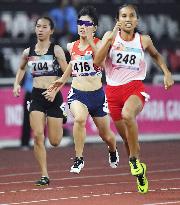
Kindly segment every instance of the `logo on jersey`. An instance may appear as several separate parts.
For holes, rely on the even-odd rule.
[[[82,56],[80,55],[74,55],[72,56],[72,60],[76,60],[83,61],[93,60],[93,58],[92,54],[86,54]]]
[[[85,55],[92,55],[94,53],[91,51],[87,51],[86,50]]]
[[[120,51],[124,51],[129,52],[139,53],[142,54],[142,49],[137,48],[127,47],[122,43],[121,42],[117,42],[117,44],[113,45],[114,48]]]

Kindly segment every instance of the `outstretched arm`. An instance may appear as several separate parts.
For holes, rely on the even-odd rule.
[[[113,42],[116,35],[119,30],[121,25],[120,22],[117,22],[113,30],[114,31],[109,31],[104,34],[101,45],[97,52],[96,53],[94,61],[94,64],[97,66],[101,66],[103,63],[108,53],[109,49]]]
[[[29,51],[29,48],[28,48],[24,50],[22,54],[19,67],[17,71],[15,80],[14,85],[13,92],[14,96],[19,97],[21,89],[21,88],[20,84],[23,78],[26,71],[25,68],[27,63],[27,59]]]
[[[52,83],[48,89],[44,92],[42,93],[45,97],[48,100],[52,102],[53,102],[54,99],[57,93],[58,93],[61,88],[62,90],[62,88],[69,78],[72,72],[72,66],[69,62],[69,64],[67,68],[61,78],[60,78]]]
[[[150,37],[151,36],[143,35],[142,37],[142,41],[143,47],[150,55],[157,65],[160,67],[164,74],[164,83],[165,89],[169,89],[174,83],[174,81],[172,77],[171,73],[168,68],[161,55],[154,46],[152,41]]]

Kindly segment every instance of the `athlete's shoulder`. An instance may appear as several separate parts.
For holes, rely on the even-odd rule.
[[[143,35],[139,34],[141,35],[141,39],[146,42],[152,41],[150,36],[148,35]]]
[[[56,44],[54,44],[54,51],[58,50],[62,50],[62,47],[60,45]]]
[[[149,46],[153,44],[150,36],[148,35],[141,35],[141,39],[144,50],[145,49]]]
[[[55,44],[54,47],[54,53],[56,57],[61,56],[63,55],[64,57],[64,51],[60,45]]]
[[[73,47],[76,41],[72,42],[67,44],[67,48],[68,52],[72,53],[71,52]]]
[[[28,56],[30,51],[30,47],[29,47],[23,50],[23,56],[27,56],[26,57]]]

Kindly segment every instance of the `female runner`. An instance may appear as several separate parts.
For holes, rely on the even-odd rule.
[[[58,80],[44,93],[46,98],[51,101],[54,97],[55,93],[59,90],[57,87],[64,85],[67,80],[71,74],[73,78],[72,82],[71,89],[68,96],[68,103],[71,111],[74,117],[73,135],[74,139],[75,147],[75,153],[76,155],[73,166],[71,168],[70,172],[79,173],[84,166],[84,162],[83,153],[84,146],[86,133],[86,128],[85,128],[88,115],[90,114],[98,130],[100,137],[105,141],[109,148],[109,163],[112,168],[116,168],[119,161],[119,157],[116,148],[116,141],[114,133],[110,129],[109,118],[107,114],[104,110],[105,106],[105,95],[102,86],[101,80],[102,76],[102,72],[95,69],[93,65],[93,59],[96,54],[98,48],[100,44],[100,40],[94,37],[94,34],[97,28],[98,22],[96,11],[94,7],[83,7],[79,13],[77,22],[78,26],[78,32],[80,39],[67,45],[69,51],[71,56],[71,61],[66,71],[62,77]]]
[[[145,101],[148,101],[149,96],[145,91],[144,85],[142,81],[146,76],[146,64],[144,58],[144,53],[146,50],[164,73],[164,81],[165,89],[169,88],[174,84],[171,74],[159,53],[154,46],[150,37],[146,35],[142,35],[136,31],[136,29],[138,22],[138,17],[137,8],[131,4],[125,4],[118,9],[116,20],[117,22],[113,30],[114,31],[109,31],[104,35],[101,46],[96,54],[94,61],[95,66],[99,66],[103,63],[105,63],[105,70],[107,83],[106,92],[110,114],[119,133],[125,132],[130,152],[129,159],[129,163],[132,175],[137,177],[137,185],[140,193],[146,193],[148,190],[148,182],[146,176],[146,165],[140,162],[139,154],[140,150],[138,139],[138,128],[136,120],[136,117],[143,108]]]
[[[16,79],[14,85],[14,89],[13,91],[15,96],[19,96],[21,88],[20,84],[26,71],[26,65],[30,70],[33,77],[33,89],[31,98],[30,109],[30,124],[33,131],[34,139],[34,153],[37,160],[40,166],[41,172],[41,178],[35,184],[39,186],[48,185],[50,182],[47,169],[46,151],[44,143],[45,138],[44,134],[44,130],[47,122],[48,132],[48,136],[50,143],[54,146],[58,146],[61,140],[63,133],[62,125],[63,121],[63,112],[60,107],[63,102],[62,94],[59,91],[52,102],[49,102],[42,94],[50,85],[54,81],[60,76],[62,75],[66,68],[67,64],[64,52],[59,45],[55,45],[51,43],[50,38],[53,33],[54,29],[54,24],[52,20],[48,17],[40,17],[36,22],[35,27],[35,31],[37,38],[37,43],[26,49],[24,51],[22,55],[20,65],[16,75]]]

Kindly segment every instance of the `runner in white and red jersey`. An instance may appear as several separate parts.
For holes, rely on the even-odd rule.
[[[94,34],[97,28],[98,22],[96,11],[94,7],[89,6],[83,8],[80,12],[78,18],[77,25],[78,23],[78,32],[80,39],[72,43],[69,43],[67,46],[71,56],[71,60],[67,69],[63,76],[59,80],[55,81],[54,85],[47,91],[47,98],[51,99],[57,87],[62,86],[67,80],[71,74],[73,78],[70,91],[68,95],[68,104],[71,111],[74,117],[73,135],[74,139],[75,147],[75,151],[76,155],[73,166],[71,168],[70,172],[79,173],[84,166],[83,152],[85,140],[86,132],[86,128],[85,128],[88,115],[92,115],[91,116],[97,128],[100,137],[105,141],[108,146],[109,152],[109,163],[112,168],[116,168],[118,164],[119,160],[118,151],[117,153],[115,134],[111,131],[110,127],[109,118],[107,114],[106,101],[105,94],[103,90],[101,79],[102,78],[102,74],[101,70],[94,67],[93,62],[94,57],[99,46],[101,42],[98,38],[94,38]]]
[[[130,152],[129,159],[129,163],[132,175],[137,177],[137,186],[140,193],[148,193],[148,182],[146,176],[146,165],[140,162],[139,155],[140,149],[138,141],[138,129],[136,119],[136,117],[142,109],[145,101],[148,100],[149,96],[145,91],[144,85],[142,82],[146,76],[146,64],[144,60],[144,51],[147,51],[164,73],[164,81],[165,89],[170,88],[174,82],[170,72],[159,53],[154,46],[149,36],[139,34],[136,30],[138,22],[138,17],[137,8],[131,4],[127,4],[119,7],[117,14],[117,22],[113,30],[106,33],[103,38],[102,43],[95,57],[94,62],[96,66],[99,66],[105,62],[106,81],[107,79],[106,95],[111,116],[120,135],[123,136],[126,132],[126,139],[123,140],[127,142],[126,147],[129,147]]]

